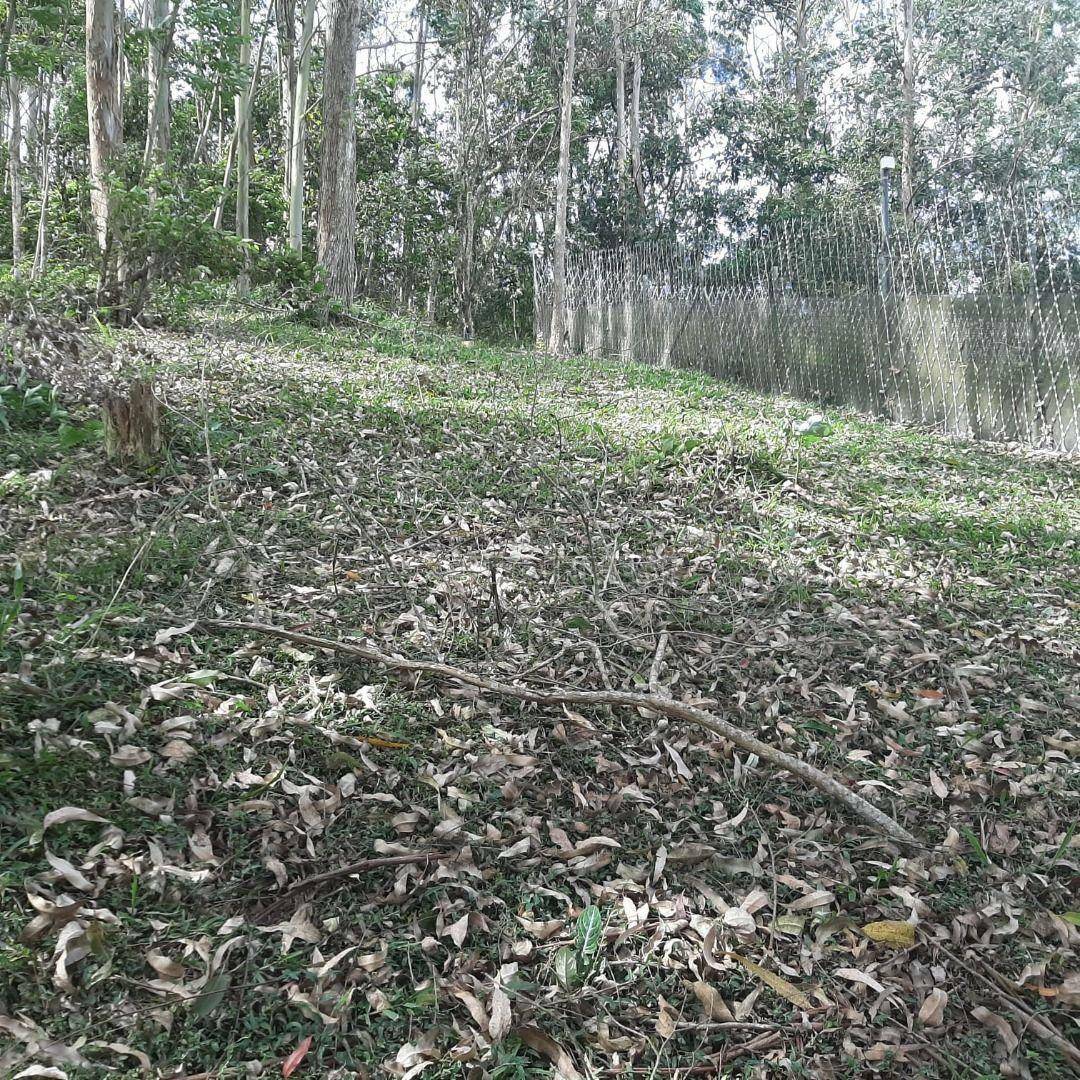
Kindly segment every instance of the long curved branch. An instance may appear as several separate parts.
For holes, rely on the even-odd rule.
[[[391,656],[369,645],[333,640],[256,622],[225,620],[204,620],[203,625],[213,629],[245,632],[280,638],[294,643],[351,657],[393,669],[415,672],[475,687],[492,694],[546,706],[622,707],[642,709],[686,722],[716,734],[736,746],[803,780],[848,809],[851,813],[896,842],[922,848],[923,844],[890,816],[825,772],[751,735],[729,722],[702,709],[659,695],[612,690],[586,691],[567,689],[543,690],[499,681],[444,663]]]

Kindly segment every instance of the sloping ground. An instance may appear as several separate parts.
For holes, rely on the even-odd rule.
[[[0,432],[6,684],[0,689],[0,1072],[79,1077],[102,1069],[236,1078],[298,1063],[296,1075],[525,1078],[554,1075],[1064,1076],[1078,1031],[1078,544],[1080,472],[1074,463],[955,443],[834,414],[822,438],[795,436],[808,406],[758,397],[694,376],[466,347],[381,318],[352,331],[310,332],[286,322],[221,319],[196,336],[149,336],[170,413],[171,457],[153,477],[131,477],[103,464],[93,430],[71,417]],[[216,618],[264,621],[548,687],[659,689],[705,707],[838,775],[925,840],[927,852],[901,852],[797,780],[696,731],[628,712],[542,710],[199,621]],[[297,882],[359,860],[422,852],[437,856],[292,889]]]

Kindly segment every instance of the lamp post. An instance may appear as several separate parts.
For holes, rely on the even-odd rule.
[[[891,294],[891,223],[890,192],[892,175],[896,167],[896,159],[892,156],[883,156],[880,160],[880,213],[883,242],[882,247],[882,260],[880,282],[883,295]]]

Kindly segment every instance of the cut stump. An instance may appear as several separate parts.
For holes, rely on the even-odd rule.
[[[112,394],[102,402],[106,455],[110,460],[129,461],[145,466],[160,459],[162,448],[162,437],[159,401],[154,394],[151,381],[139,379],[132,382],[127,396]]]

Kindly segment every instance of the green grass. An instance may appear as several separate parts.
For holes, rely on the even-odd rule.
[[[915,889],[943,928],[962,915],[979,928],[1004,879],[1041,874],[1039,902],[1055,911],[1067,902],[1068,865],[1046,870],[1073,803],[1046,767],[1044,737],[1066,726],[1074,656],[1079,475],[1076,464],[948,441],[831,410],[829,436],[812,443],[791,436],[811,407],[722,385],[702,375],[474,345],[369,310],[359,329],[323,329],[227,311],[206,313],[205,336],[152,338],[173,404],[169,458],[158,470],[131,476],[103,463],[94,438],[63,445],[55,417],[5,438],[0,457],[0,598],[18,617],[0,643],[2,671],[25,674],[43,693],[0,688],[0,1011],[34,1016],[54,1038],[123,1041],[149,1054],[156,1067],[240,1077],[250,1060],[272,1069],[307,1035],[314,1037],[304,1070],[376,1069],[428,1029],[448,1048],[471,1021],[453,996],[427,988],[434,973],[486,992],[522,931],[516,917],[564,918],[571,903],[598,902],[618,926],[617,865],[648,880],[658,848],[699,841],[763,868],[760,880],[704,864],[632,891],[714,915],[693,882],[735,898],[784,874],[813,879],[836,894],[827,912],[859,920],[907,915],[895,889]],[[536,667],[533,678],[598,687],[597,648],[613,685],[645,686],[660,630],[668,631],[674,691],[712,701],[732,719],[857,781],[886,785],[882,803],[935,842],[957,827],[964,866],[943,861],[931,888],[808,788],[739,762],[713,741],[692,737],[680,751],[694,779],[677,778],[648,717],[590,713],[596,731],[582,744],[570,736],[578,719],[400,680],[376,668],[198,628],[154,644],[157,631],[222,614],[380,639],[389,648],[505,674]],[[585,1034],[606,1012],[643,1033],[644,1062],[681,1069],[745,1040],[743,1033],[682,1031],[662,1047],[653,1029],[658,994],[699,1019],[684,983],[695,940],[676,929],[643,951],[657,921],[604,953],[613,991],[569,1001],[550,996],[554,942],[523,968],[530,1021],[600,1068],[609,1060]],[[124,835],[94,863],[95,905],[112,913],[98,951],[77,965],[70,1008],[52,984],[51,937],[21,945],[17,936],[31,916],[23,883],[49,871],[33,831],[47,811],[73,803],[101,813]],[[275,911],[274,858],[296,879],[372,853],[380,842],[439,847],[435,826],[457,815],[478,871],[448,878],[426,870],[390,901],[392,872],[316,895],[311,916],[327,926],[322,956],[354,948],[317,1003],[341,1018],[328,1026],[298,997],[316,988],[310,944],[282,953],[279,936],[256,928],[290,918]],[[234,915],[242,915],[222,1002],[206,1015],[177,1004],[170,1029],[155,1019],[147,951],[182,957],[194,977]],[[956,1018],[939,1044],[978,1075],[994,1074],[996,1045],[967,1015],[981,997],[950,982]],[[552,824],[573,836],[610,836],[622,845],[610,864],[577,877],[542,852]],[[792,1075],[813,1075],[825,1059],[856,1077],[866,1065],[844,1051],[845,1024],[830,1012],[825,1030],[789,1049]],[[808,939],[768,944],[790,966],[818,948],[808,979],[844,993],[827,971],[854,962],[838,937],[821,949]],[[513,1037],[481,1053],[485,1076],[550,1076],[545,1060]],[[349,775],[357,790],[316,829],[304,820],[297,792],[318,784],[317,799]],[[182,870],[200,869],[187,841],[201,824],[218,859],[204,884],[153,871],[152,851]],[[1020,933],[1000,954],[1011,975],[1047,952],[1026,909]],[[49,833],[49,848],[80,863],[102,827],[72,824]],[[942,693],[957,716],[913,710],[910,724],[885,718],[878,702],[915,704],[925,689]],[[520,780],[475,764],[509,748],[539,760]],[[457,951],[439,929],[473,909],[488,921]],[[152,688],[197,669],[220,671],[172,700],[155,700]],[[1060,1076],[1061,1062],[1041,1042],[1022,1043],[1033,1076]],[[193,754],[175,761],[162,755],[173,722],[194,733]],[[736,965],[717,976],[729,1001],[760,984]],[[753,1019],[788,1023],[792,1006],[765,991]],[[1020,841],[1016,851],[975,852],[986,825]],[[126,771],[108,760],[123,742],[147,748],[151,759]],[[964,793],[944,807],[927,786],[929,764]],[[363,750],[331,742],[324,732],[407,744]],[[500,860],[504,846],[532,830],[531,859]],[[943,1075],[921,1060],[884,1067],[886,1075]],[[125,781],[137,798],[174,800],[164,818],[131,804]],[[967,664],[993,673],[965,677],[966,714],[954,670]],[[463,1076],[463,1065],[441,1059],[425,1076]],[[646,805],[610,797],[632,783],[649,795]],[[393,823],[403,809],[420,815],[411,834]],[[350,971],[358,957],[382,953],[384,965]],[[25,569],[24,596],[13,596],[15,557]],[[139,723],[126,734],[111,707],[129,711]],[[733,1062],[730,1075],[752,1075],[754,1055]],[[918,1012],[917,995],[901,989],[906,1011]],[[800,894],[779,881],[780,905]]]

